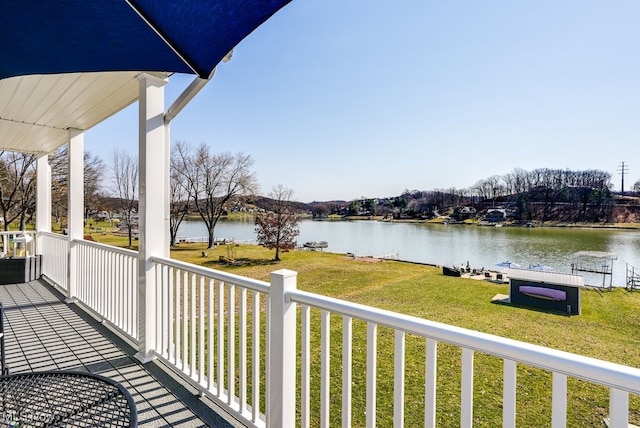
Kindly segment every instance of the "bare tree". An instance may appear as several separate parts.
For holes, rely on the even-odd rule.
[[[137,207],[138,185],[138,162],[136,158],[123,151],[114,150],[113,155],[112,178],[114,188],[113,189],[120,210],[123,217],[121,223],[127,228],[128,236],[128,246],[132,247],[133,230],[135,223],[133,217]]]
[[[51,167],[52,175],[52,212],[58,224],[62,217],[67,215],[68,175],[68,147],[64,145],[49,155],[49,163]],[[97,209],[101,202],[101,185],[104,168],[104,161],[98,156],[85,151],[83,164],[84,176],[84,206],[86,212]]]
[[[188,183],[189,193],[195,208],[208,230],[208,248],[212,248],[215,244],[214,230],[217,223],[222,215],[226,212],[225,207],[228,201],[236,196],[251,194],[257,190],[258,186],[255,173],[251,171],[253,160],[252,156],[241,153],[234,154],[228,153],[213,154],[207,145],[202,144],[193,151],[184,143],[176,147],[179,169]]]
[[[176,243],[176,238],[179,226],[189,211],[190,204],[189,185],[187,177],[181,169],[183,166],[181,153],[185,150],[184,142],[178,141],[174,146],[171,157],[170,184],[170,244],[173,248]]]
[[[298,217],[291,207],[291,199],[293,195],[293,190],[285,187],[282,184],[274,187],[272,191],[268,196],[274,200],[273,211],[263,214],[257,215],[255,219],[256,230],[258,243],[270,249],[276,249],[274,260],[280,262],[280,251],[286,252],[296,247],[296,238],[299,234]]]
[[[35,165],[36,157],[34,154],[29,154],[7,151],[2,151],[0,154],[0,209],[4,218],[4,229],[8,230],[9,226],[13,221],[18,220],[19,224],[19,229],[23,230],[27,222],[32,216],[35,210],[36,188],[36,169]]]
[[[68,205],[68,154],[67,146],[63,146],[48,155],[48,161],[51,168],[51,191],[52,215],[54,216],[56,223],[60,224],[63,217],[67,217]]]
[[[327,204],[328,203],[318,202],[313,202],[311,205],[311,211],[314,218],[321,218],[325,216],[330,213],[330,210]]]
[[[523,193],[529,190],[529,186],[528,173],[527,171],[521,168],[515,168],[512,173],[513,179],[513,193]]]
[[[84,152],[84,202],[85,210],[90,210],[94,211],[99,210],[102,203],[102,191],[101,186],[104,168],[104,161],[97,155],[93,155],[89,152]]]

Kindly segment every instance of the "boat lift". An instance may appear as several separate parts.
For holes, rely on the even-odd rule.
[[[610,291],[613,287],[612,283],[613,277],[613,261],[618,259],[617,253],[595,251],[580,251],[571,255],[572,262],[571,267],[572,273],[581,272],[602,276],[602,284],[584,284]]]

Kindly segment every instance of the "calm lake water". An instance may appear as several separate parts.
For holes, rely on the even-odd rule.
[[[533,264],[540,264],[552,267],[559,272],[571,273],[571,254],[583,250],[613,252],[619,256],[613,263],[613,285],[623,286],[625,282],[626,262],[640,269],[640,231],[602,229],[495,227],[380,222],[376,221],[325,221],[303,220],[300,224],[299,245],[309,241],[328,241],[328,247],[325,251],[340,253],[353,253],[359,256],[384,256],[391,255],[402,260],[441,265],[458,265],[469,263],[474,268],[496,269],[494,265],[506,260],[520,264],[524,269]],[[216,228],[215,238],[232,238],[237,241],[256,242],[253,220],[245,221],[221,221]],[[198,221],[185,221],[181,226],[178,236],[195,237],[206,237],[206,229],[203,223]],[[595,285],[602,283],[602,276],[585,275],[585,282]]]

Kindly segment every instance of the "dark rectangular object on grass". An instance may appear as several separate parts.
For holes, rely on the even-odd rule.
[[[579,315],[581,310],[580,305],[580,287],[565,285],[542,283],[537,283],[530,281],[510,278],[510,302],[513,304],[535,307],[556,311],[563,312],[574,315]],[[564,293],[564,299],[550,298],[555,293],[545,292],[547,290],[558,290]],[[561,295],[559,292],[554,295]]]
[[[25,283],[37,279],[41,277],[41,255],[36,255],[34,256],[24,257],[4,258],[0,259],[0,284],[4,285],[8,284]]]

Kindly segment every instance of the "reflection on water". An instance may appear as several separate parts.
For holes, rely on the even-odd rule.
[[[600,229],[493,227],[454,225],[439,225],[419,223],[394,223],[371,221],[321,221],[305,220],[300,223],[299,244],[310,241],[328,241],[328,251],[339,253],[376,256],[395,254],[402,260],[442,265],[457,265],[469,263],[475,268],[493,269],[497,263],[507,260],[517,263],[526,268],[531,264],[541,264],[550,266],[561,272],[571,273],[571,254],[583,250],[612,252],[619,255],[613,266],[614,275],[613,284],[620,286],[625,283],[625,261],[640,269],[640,231]],[[252,219],[244,221],[221,221],[216,228],[216,238],[232,238],[238,241],[255,242],[256,236]],[[178,235],[192,237],[206,236],[206,229],[203,223],[196,221],[183,222]],[[586,279],[588,283],[601,282],[601,278],[592,280]]]

